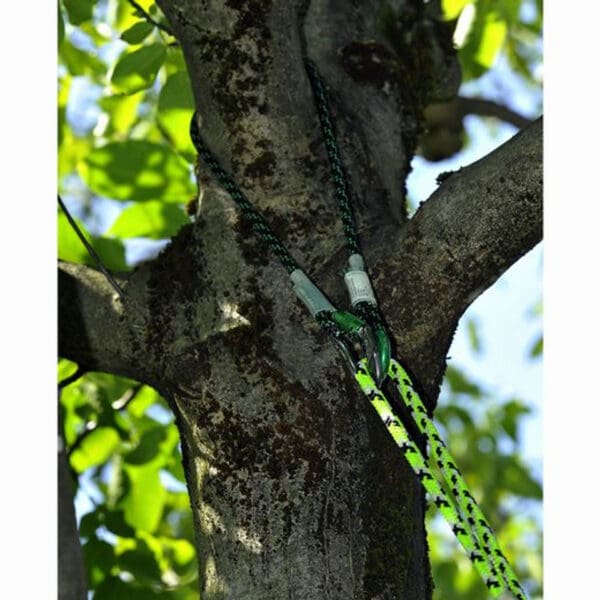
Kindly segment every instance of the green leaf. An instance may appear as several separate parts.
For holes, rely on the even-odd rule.
[[[58,229],[58,256],[60,260],[88,265],[97,268],[96,263],[88,253],[83,244],[69,223],[64,213],[60,212],[57,219]],[[90,236],[82,222],[75,220],[84,236],[96,251],[103,263],[109,270],[118,271],[124,271],[128,269],[125,260],[125,250],[123,244],[120,240]]]
[[[180,71],[170,76],[165,83],[161,90],[158,101],[158,108],[160,114],[174,109],[183,109],[194,110],[194,99],[189,78],[188,73],[184,71]]]
[[[120,503],[124,511],[126,521],[136,529],[152,533],[157,527],[160,521],[167,492],[160,481],[158,469],[154,466],[137,466],[127,465],[125,469],[129,480],[129,490]]]
[[[82,546],[90,585],[94,588],[108,575],[115,564],[115,554],[113,546],[106,542],[93,537]]]
[[[120,93],[129,94],[151,87],[155,81],[158,71],[163,64],[166,57],[166,51],[164,45],[160,43],[155,43],[122,55],[115,66],[111,79],[111,83],[114,90]]]
[[[87,76],[96,81],[102,81],[107,71],[107,66],[92,53],[81,50],[77,48],[70,42],[68,38],[65,38],[60,47],[60,59],[71,75],[76,76]]]
[[[106,510],[104,516],[104,524],[114,534],[121,537],[131,537],[135,536],[135,529],[128,524],[125,519],[124,512],[121,510]]]
[[[125,257],[125,249],[122,242],[116,239],[110,239],[102,237],[93,238],[93,246],[102,259],[105,267],[112,271],[122,272],[128,270]],[[93,264],[95,267],[95,261]]]
[[[144,540],[136,540],[135,549],[126,550],[117,557],[118,565],[121,569],[132,574],[137,582],[148,585],[159,585],[161,582],[161,570],[158,563],[157,557]]]
[[[95,0],[63,0],[63,3],[68,14],[68,18],[71,24],[75,25],[79,25],[84,22],[92,19]]]
[[[80,445],[70,456],[70,461],[73,468],[80,473],[93,466],[103,464],[113,453],[119,446],[120,442],[120,438],[118,434],[114,429],[106,427],[99,427],[87,435]]]
[[[470,345],[472,349],[475,354],[480,354],[482,350],[482,346],[478,331],[477,322],[472,319],[469,319],[466,324],[467,326],[467,332]]]
[[[482,392],[479,386],[467,378],[462,371],[452,366],[448,366],[445,377],[450,387],[451,391],[457,394],[466,394],[477,398],[481,397]]]
[[[175,235],[181,226],[189,222],[185,213],[180,206],[173,204],[168,204],[158,201],[151,201],[143,203],[138,203],[128,207],[121,213],[111,228],[110,233],[115,236],[124,238],[137,237],[147,237],[153,239],[164,239]]]
[[[103,523],[103,512],[102,507],[86,514],[81,518],[79,526],[79,535],[84,538],[88,538],[94,535],[96,531]]]
[[[131,414],[133,417],[138,418],[142,416],[146,412],[147,408],[160,400],[160,397],[154,389],[148,386],[143,386],[138,392],[135,397],[127,407],[127,412]]]
[[[181,454],[177,448],[176,448],[173,456],[167,465],[169,472],[174,478],[183,483],[186,483],[185,473],[184,473]]]
[[[97,103],[108,116],[108,124],[105,134],[109,136],[116,133],[121,135],[128,134],[131,129],[138,119],[138,108],[145,96],[145,91],[125,96],[116,95],[105,96]]]
[[[475,54],[476,61],[483,67],[487,69],[491,67],[495,60],[504,42],[507,32],[507,25],[497,12],[491,11],[485,15],[485,23],[479,43],[479,46]]]
[[[167,74],[170,76],[180,72],[187,72],[187,65],[180,45],[174,46],[169,45],[167,52],[167,59],[165,63]]]
[[[502,410],[502,416],[500,420],[501,425],[510,438],[517,442],[518,424],[519,420],[522,415],[528,414],[532,411],[529,407],[516,400],[512,400],[505,405]]]
[[[146,21],[141,21],[131,26],[131,27],[122,33],[121,39],[129,44],[134,45],[140,44],[154,29],[154,25]]]
[[[536,358],[542,355],[543,353],[543,337],[541,334],[532,347],[529,354],[530,358]]]
[[[113,28],[121,32],[137,22],[142,15],[128,2],[117,2],[114,14],[114,22],[111,24]],[[149,12],[150,7],[154,5],[154,0],[137,0],[136,2],[144,11]]]
[[[78,165],[80,174],[91,190],[100,195],[119,200],[133,200],[137,201],[158,200],[183,203],[193,195],[194,191],[188,164],[167,146],[139,140],[111,143],[91,151],[87,158]]]
[[[77,363],[63,358],[59,358],[57,368],[58,366],[57,375],[57,381],[60,381],[72,375],[77,371],[78,367]]]
[[[443,12],[444,20],[452,20],[457,18],[464,7],[468,4],[472,3],[472,0],[442,0],[442,8]]]
[[[85,33],[97,47],[100,47],[114,39],[114,35],[110,29],[107,31],[105,20],[100,21],[99,19],[91,19],[93,20],[82,23],[79,27],[83,33]]]
[[[180,539],[169,540],[168,538],[163,541],[167,556],[170,560],[171,563],[173,563],[179,567],[184,567],[196,559],[196,553],[194,547],[188,540]]]
[[[158,101],[158,118],[161,125],[169,134],[177,150],[184,153],[191,162],[196,154],[191,142],[189,134],[189,124],[195,107],[193,95],[187,71],[179,71],[168,78],[161,90]]]
[[[88,256],[85,248],[68,221],[66,216],[63,212],[59,212],[57,220],[58,230],[57,238],[58,244],[58,258],[65,261],[83,264],[87,264]],[[89,242],[91,238],[82,223],[75,219],[76,223],[80,228],[86,238]]]
[[[537,500],[541,500],[543,496],[542,488],[538,482],[534,480],[526,468],[519,463],[518,456],[508,457],[502,461],[502,467],[500,471],[500,477],[501,481],[496,482],[498,487],[502,485],[516,495],[526,498],[532,498]]]
[[[58,11],[58,44],[60,49],[60,47],[64,38],[65,32],[65,27],[63,15],[60,3],[57,3]]]
[[[122,580],[117,575],[110,575],[102,580],[96,588],[93,596],[94,600],[135,600],[139,591],[132,587],[131,584]]]
[[[468,410],[455,404],[449,404],[447,405],[442,405],[438,407],[435,414],[440,423],[444,424],[446,426],[450,426],[454,425],[454,429],[456,429],[459,422],[462,428],[473,428],[474,422]]]
[[[133,465],[142,465],[152,460],[159,452],[159,446],[166,438],[166,434],[165,427],[161,425],[144,433],[137,447],[132,451],[125,454],[124,459],[126,463]]]

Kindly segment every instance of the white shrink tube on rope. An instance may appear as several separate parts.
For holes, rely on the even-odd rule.
[[[354,254],[349,257],[349,265],[350,269],[344,274],[344,280],[350,297],[351,305],[354,306],[360,302],[367,302],[376,306],[377,304],[368,274],[364,269],[364,262],[363,257],[359,254]]]
[[[294,291],[298,297],[306,306],[313,317],[317,314],[323,311],[336,311],[335,307],[327,299],[319,289],[308,277],[301,269],[296,269],[290,274],[290,278],[293,284]]]

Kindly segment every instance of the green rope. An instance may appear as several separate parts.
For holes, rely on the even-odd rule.
[[[300,268],[298,264],[262,216],[239,188],[231,176],[220,164],[218,160],[205,143],[200,133],[196,114],[195,112],[191,120],[190,133],[192,142],[201,158],[207,165],[217,180],[239,207],[243,215],[247,219],[255,233],[259,235],[267,246],[280,261],[284,268],[290,273]]]
[[[309,291],[310,298],[307,304],[320,327],[336,341],[348,359],[349,352],[344,342],[344,335],[356,336],[366,323],[372,328],[383,359],[380,363],[397,387],[400,398],[406,403],[419,429],[427,438],[432,454],[427,460],[410,437],[403,423],[394,413],[389,403],[375,382],[368,360],[364,358],[352,364],[358,384],[378,414],[415,473],[450,526],[494,598],[506,591],[519,600],[528,600],[506,558],[500,549],[492,530],[466,485],[456,465],[418,395],[408,375],[401,365],[390,357],[390,347],[384,320],[374,299],[356,301],[353,306],[354,313],[335,310],[316,287],[311,285],[315,291]],[[353,256],[358,256],[362,265],[359,241],[347,183],[331,118],[326,90],[314,63],[306,58],[305,65],[312,88],[327,152],[351,265]],[[244,217],[290,274],[301,270],[297,262],[212,153],[201,136],[195,113],[190,128],[191,139],[198,153],[221,185],[238,205]],[[451,491],[454,503],[431,472],[430,465],[440,469],[443,479]]]
[[[310,59],[305,58],[305,68],[311,84],[327,152],[337,201],[349,254],[361,254],[356,225],[352,205],[349,198],[349,188],[341,159],[336,137],[329,109],[329,103],[325,86],[315,65]]]
[[[350,198],[348,179],[345,173],[329,108],[329,102],[326,87],[314,62],[305,57],[305,66],[312,88],[323,137],[325,141],[338,207],[343,227],[348,255],[361,255],[361,252],[355,218]],[[373,329],[376,339],[384,371],[387,371],[391,350],[384,319],[373,297],[372,301],[362,301],[353,305],[354,312]]]
[[[428,415],[427,411],[406,370],[396,361],[392,359],[389,374],[391,379],[396,383],[399,394],[408,407],[419,430],[426,436],[431,452],[430,461],[434,462],[440,470],[463,516],[470,527],[475,529],[478,538],[486,555],[492,558],[494,572],[500,574],[511,592],[519,599],[525,599],[525,594],[518,581],[516,576],[504,554],[502,553],[492,529],[469,490],[460,472],[448,450],[436,426]]]
[[[406,404],[414,410],[415,419],[419,428],[426,436],[437,457],[437,449],[443,445],[443,460],[435,459],[435,465],[440,466],[440,462],[445,462],[444,478],[460,506],[464,507],[467,517],[456,509],[450,498],[433,475],[422,453],[410,437],[403,423],[395,414],[390,404],[369,373],[366,360],[362,359],[359,363],[355,377],[362,391],[369,400],[425,489],[431,496],[433,502],[449,524],[454,534],[463,547],[493,597],[498,597],[506,590],[519,600],[527,600],[524,592],[506,559],[500,550],[492,531],[459,473],[435,426],[428,416],[406,372],[396,361],[392,360],[389,375],[405,393],[410,391],[412,400]],[[499,581],[498,572],[503,577]]]

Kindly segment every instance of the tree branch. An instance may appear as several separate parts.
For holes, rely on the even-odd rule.
[[[530,125],[533,121],[504,105],[489,99],[477,98],[471,98],[461,96],[457,98],[459,111],[462,118],[468,114],[472,114],[489,117],[489,116],[497,118],[511,124],[520,129]]]
[[[67,263],[60,261],[58,273],[59,304],[58,321],[58,335],[59,355],[78,363],[81,369],[103,371],[144,380],[148,373],[146,354],[142,352],[144,329],[144,313],[139,302],[131,294],[135,289],[128,289],[128,296],[119,297],[101,272],[83,265]]]
[[[127,0],[129,4],[133,7],[138,14],[148,22],[155,26],[169,35],[173,35],[170,29],[166,26],[155,19],[147,12],[143,8],[139,3],[134,0]]]
[[[74,507],[74,494],[72,474],[65,446],[62,409],[60,402],[60,396],[62,389],[75,381],[86,372],[79,366],[75,372],[58,383],[59,410],[58,439],[59,446],[58,451],[58,600],[84,600],[87,595],[87,583],[83,556]]]
[[[58,600],[84,600],[87,595],[87,585],[82,550],[79,537],[73,501],[73,487],[70,475],[67,457],[63,446],[58,453],[58,573]]]
[[[411,366],[420,365],[421,375],[434,363],[446,354],[459,319],[471,302],[498,279],[508,268],[542,239],[542,118],[482,159],[444,179],[443,183],[419,209],[394,244],[387,236],[378,235],[369,251],[376,257],[386,257],[375,261],[375,288],[386,292],[381,299],[384,313],[396,335],[399,356]],[[430,398],[436,398],[444,367],[442,363],[439,368],[429,371],[427,378],[418,377]]]

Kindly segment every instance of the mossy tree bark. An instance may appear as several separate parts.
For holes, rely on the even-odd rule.
[[[61,355],[90,368],[130,376],[154,386],[169,401],[177,418],[196,528],[203,600],[230,599],[331,598],[423,600],[432,596],[424,522],[424,498],[420,486],[332,348],[296,300],[285,273],[252,234],[234,205],[199,165],[203,197],[198,222],[184,227],[160,256],[136,269],[122,284],[128,294],[124,302],[114,297],[103,277],[87,267],[60,264],[59,338]],[[330,89],[343,159],[352,183],[363,249],[399,356],[416,377],[433,410],[453,333],[465,307],[542,238],[541,120],[483,160],[450,176],[410,220],[404,209],[404,184],[415,148],[424,105],[455,95],[459,79],[447,32],[435,21],[435,2],[400,0],[384,3],[335,0],[237,1],[159,0],[185,53],[206,141],[305,268],[337,305],[345,305],[345,293],[339,274],[346,260],[325,151],[302,58],[306,52],[318,65]]]

